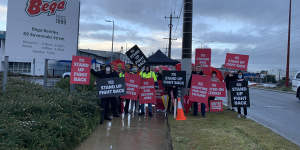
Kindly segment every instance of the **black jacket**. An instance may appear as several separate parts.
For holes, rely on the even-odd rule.
[[[158,73],[157,74],[157,80],[163,80],[162,74]]]
[[[193,74],[200,75],[204,75],[204,73],[202,71],[198,73],[194,71],[193,70],[189,80],[188,87],[189,88],[191,88],[191,84],[192,76]]]
[[[111,78],[117,78],[119,77],[118,73],[114,72],[114,71],[109,74],[106,74],[105,71],[98,71],[96,72],[95,70],[91,69],[91,74],[95,76],[97,81],[100,79]],[[103,98],[103,100],[112,100],[116,98],[114,97],[106,97],[108,98]]]
[[[230,88],[230,83],[237,80],[237,76],[235,75],[234,74],[231,78],[228,74],[225,78],[225,81],[227,90],[231,89]]]

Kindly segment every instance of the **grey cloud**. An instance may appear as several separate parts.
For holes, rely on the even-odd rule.
[[[97,23],[91,23],[81,22],[80,25],[80,32],[89,32],[104,31],[112,31],[112,26],[111,24],[105,25]],[[120,26],[116,25],[115,26],[115,30],[118,31],[129,31],[129,29],[126,29]]]
[[[155,39],[147,36],[140,36],[136,34],[138,33],[132,32],[126,32],[125,34],[121,34],[115,35],[115,42],[131,42],[148,43],[154,43],[160,42]],[[84,32],[80,33],[80,38],[84,38],[98,40],[110,41],[112,37],[111,37],[112,35],[107,33],[99,32],[89,33]]]
[[[279,67],[284,66],[286,59],[288,8],[288,0],[194,0],[194,16],[193,35],[195,40],[210,41],[214,41],[217,43],[227,43],[237,45],[236,49],[224,50],[221,46],[217,49],[213,50],[213,64],[221,66],[224,62],[226,53],[230,52],[248,54],[250,55],[250,61],[249,68],[254,70],[258,68]],[[118,22],[125,22],[127,25],[116,24],[118,34],[116,34],[116,42],[120,42],[129,41],[137,44],[149,54],[158,49],[164,50],[167,41],[161,39],[155,39],[149,35],[141,35],[141,30],[146,29],[154,32],[161,31],[168,31],[168,21],[162,17],[169,15],[170,11],[169,0],[81,0],[82,7],[81,12],[80,38],[85,38],[103,40],[107,41],[111,40],[111,25],[101,24],[106,19],[114,19]],[[300,27],[300,9],[297,8],[300,6],[300,1],[294,0],[293,11],[291,57],[291,66],[295,68],[300,64],[300,59],[296,59],[300,56],[300,43],[298,42],[300,38]],[[233,29],[238,24],[244,26],[238,31],[233,32],[230,27],[221,31],[217,31],[211,27],[219,21],[226,22],[232,25]],[[174,37],[180,39],[182,36],[182,17],[176,31],[174,31]],[[173,58],[181,58],[181,48],[173,47]],[[181,7],[181,0],[177,0],[176,13],[177,15]],[[212,18],[217,22],[205,22],[204,18]],[[174,20],[174,30],[178,21]],[[173,8],[176,0],[172,0]],[[6,3],[1,0],[0,5]],[[249,45],[255,45],[251,48]],[[168,35],[160,35],[163,37]]]
[[[88,16],[90,14],[96,9],[97,13],[98,11],[99,16],[94,18],[94,19],[99,18],[103,18],[103,15],[109,16],[114,18],[116,19],[120,19],[125,20],[133,24],[138,24],[148,28],[159,29],[161,30],[167,27],[167,25],[163,18],[164,16],[169,14],[171,12],[168,12],[168,14],[163,13],[168,9],[168,5],[167,1],[163,0],[153,0],[149,1],[133,0],[100,0],[102,1],[96,0],[83,0],[82,3],[84,5],[92,5],[95,7],[92,9],[84,10]]]

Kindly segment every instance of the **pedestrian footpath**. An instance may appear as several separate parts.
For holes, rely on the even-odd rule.
[[[152,118],[148,118],[148,116],[128,115],[123,115],[119,118],[114,118],[112,121],[106,122],[102,125],[99,125],[93,134],[75,150],[135,150],[143,150],[141,149],[150,150],[168,150],[170,145],[168,132],[167,121],[162,113],[155,113]]]

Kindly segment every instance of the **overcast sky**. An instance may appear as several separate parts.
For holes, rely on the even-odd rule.
[[[212,47],[212,63],[215,67],[219,67],[224,64],[226,52],[229,52],[250,55],[249,71],[257,71],[263,69],[276,71],[285,68],[286,59],[288,15],[289,0],[194,0],[193,41],[193,49],[203,46]],[[162,39],[168,36],[168,25],[169,21],[164,19],[164,16],[169,16],[172,11],[176,16],[180,16],[180,11],[182,8],[183,0],[81,0],[80,39],[80,48],[86,48],[104,50],[111,50],[111,38],[112,24],[104,21],[107,19],[111,19],[115,20],[116,27],[115,36],[115,50],[120,50],[122,45],[126,50],[126,45],[129,48],[136,44],[148,55],[161,48],[164,53],[167,44],[167,40]],[[292,70],[300,70],[300,41],[300,26],[300,2],[294,0],[292,21],[291,58],[291,66]],[[182,26],[182,14],[180,20],[174,20],[174,25],[173,36],[178,39],[173,42],[172,58],[181,58]],[[6,30],[6,22],[7,0],[0,0],[0,30]]]

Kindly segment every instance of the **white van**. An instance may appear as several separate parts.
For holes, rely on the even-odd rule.
[[[293,91],[297,92],[296,93],[296,97],[299,98],[300,101],[300,72],[297,72],[293,80],[292,81],[292,87]]]

